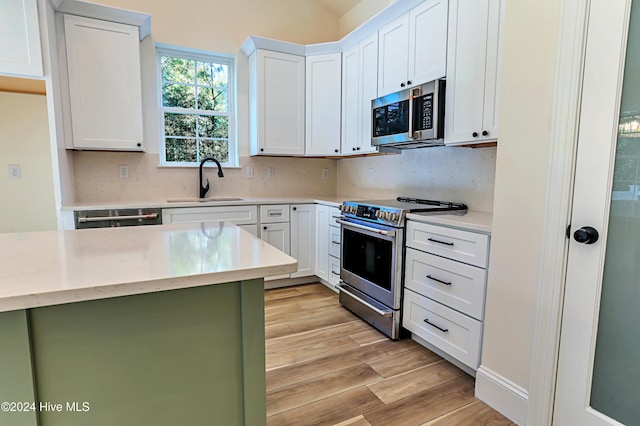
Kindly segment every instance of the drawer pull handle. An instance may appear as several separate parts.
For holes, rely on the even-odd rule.
[[[424,319],[424,322],[433,327],[445,333],[449,331],[450,330],[441,327],[431,322],[427,319]]]
[[[451,242],[446,242],[438,240],[432,238],[428,238],[428,242],[429,241],[436,243],[445,245],[452,246],[455,244]]]
[[[338,241],[331,241],[332,244],[336,244],[339,245],[342,244]]]
[[[431,276],[432,275],[428,275],[425,277],[436,282],[449,286],[453,285],[452,284],[451,282],[447,282]]]
[[[282,216],[282,212],[269,212],[269,216],[271,217],[276,216]]]
[[[331,271],[332,274],[338,276],[340,276],[340,273],[339,272]]]

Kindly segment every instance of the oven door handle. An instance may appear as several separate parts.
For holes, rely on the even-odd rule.
[[[391,317],[393,313],[392,311],[384,311],[379,309],[350,292],[342,285],[340,285],[339,288],[340,291],[344,292],[357,301],[375,312],[379,315],[383,317]]]
[[[336,222],[341,224],[345,226],[351,227],[387,236],[392,236],[392,237],[396,235],[396,231],[392,230],[383,230],[354,223],[346,221],[340,219],[336,219]]]

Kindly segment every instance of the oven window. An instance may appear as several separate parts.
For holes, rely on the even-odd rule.
[[[400,101],[373,109],[373,137],[387,136],[404,133],[408,132],[409,124],[408,114],[409,104],[409,100]]]
[[[385,289],[391,292],[393,255],[393,242],[370,236],[348,229],[344,229],[343,238],[343,250],[342,252],[344,269]]]

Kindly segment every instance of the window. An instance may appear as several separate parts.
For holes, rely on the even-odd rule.
[[[160,86],[161,142],[160,151],[161,165],[198,165],[203,158],[214,157],[225,166],[237,166],[238,162],[235,132],[234,83],[234,62],[232,57],[168,48],[158,48],[157,52],[161,82]]]

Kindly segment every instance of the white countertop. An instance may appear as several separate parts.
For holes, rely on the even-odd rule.
[[[222,196],[220,197],[213,197],[206,201],[197,201],[193,199],[185,198],[168,198],[167,200],[132,202],[87,203],[80,203],[70,204],[62,207],[62,211],[124,209],[133,208],[170,208],[193,207],[221,206],[244,205],[277,204],[303,204],[312,203],[323,204],[337,207],[347,198],[343,197],[300,197],[256,198],[242,197],[238,200],[231,200],[227,197]]]
[[[432,213],[411,213],[407,214],[407,219],[427,223],[442,225],[467,230],[490,234],[492,223],[492,213],[475,211],[470,210],[462,214],[453,212],[449,213],[440,213],[436,214]]]
[[[298,263],[294,259],[229,222],[209,222],[205,224],[176,224],[152,226],[0,234],[0,312],[66,303],[145,293],[237,281],[296,272]]]

